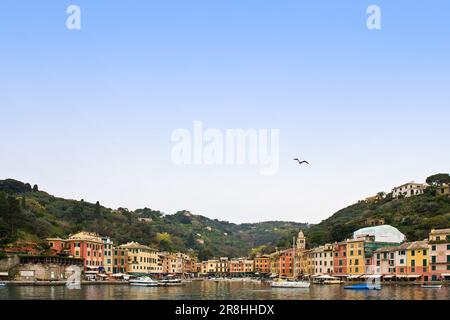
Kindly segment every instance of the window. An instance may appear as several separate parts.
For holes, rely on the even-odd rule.
[[[415,256],[415,250],[412,250],[411,252],[411,256]]]
[[[432,245],[432,251],[436,251],[436,245]]]
[[[436,256],[432,256],[431,259],[432,257],[431,261],[432,260],[431,262],[434,263],[436,263]]]

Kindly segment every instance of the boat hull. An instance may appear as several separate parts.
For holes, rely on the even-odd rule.
[[[275,282],[271,282],[271,287],[276,288],[308,288],[310,287],[310,283],[308,282],[279,282],[273,281]]]
[[[355,285],[345,286],[344,289],[357,290],[381,290],[381,286],[376,286],[364,284],[359,284]]]

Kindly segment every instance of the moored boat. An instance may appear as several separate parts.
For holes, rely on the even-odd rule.
[[[421,287],[424,288],[440,289],[443,286],[441,285],[435,284],[437,285],[429,284],[422,284]]]
[[[365,283],[360,283],[362,284],[356,284],[345,286],[344,285],[344,289],[362,290],[381,290],[381,286],[379,285],[373,285]]]
[[[168,279],[164,279],[159,282],[159,285],[162,286],[180,286],[184,285],[181,280],[182,279],[175,278],[172,278]]]
[[[129,284],[133,286],[142,286],[151,287],[158,286],[158,282],[149,277],[143,276],[145,277],[140,277],[135,279],[129,280]]]
[[[272,281],[271,283],[271,287],[276,288],[309,288],[310,286],[310,282],[302,281],[290,281],[282,280],[278,280],[276,281]]]

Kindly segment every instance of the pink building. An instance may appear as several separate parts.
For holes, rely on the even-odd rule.
[[[431,281],[446,280],[450,280],[450,229],[433,229],[430,233],[429,238],[429,242],[430,270]]]

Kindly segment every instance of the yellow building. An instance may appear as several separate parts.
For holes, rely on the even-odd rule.
[[[127,252],[127,256],[128,260],[127,265],[127,273],[141,274],[158,274],[163,272],[163,267],[159,260],[159,255],[157,250],[144,245],[140,244],[136,242],[131,242],[126,244],[119,247],[121,249],[125,249]]]
[[[364,244],[365,238],[360,238],[350,239],[346,241],[347,243],[346,256],[347,254],[347,272],[350,276],[354,276],[363,275],[365,272],[365,259]]]
[[[428,278],[428,269],[429,265],[428,260],[429,260],[428,241],[424,240],[425,241],[417,241],[410,243],[406,250],[407,257],[406,262],[407,264],[406,269],[407,277],[417,279],[423,277],[427,282]]]

